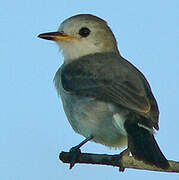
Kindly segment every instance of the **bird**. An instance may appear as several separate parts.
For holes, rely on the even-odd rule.
[[[108,25],[106,21],[92,14],[77,14],[63,21],[57,31],[39,34],[38,37],[43,39],[55,41],[59,46],[62,51],[64,58],[64,62],[55,74],[54,83],[59,96],[61,97],[64,110],[68,120],[75,132],[80,134],[85,137],[85,140],[75,147],[71,148],[71,151],[80,150],[81,146],[90,141],[96,142],[109,147],[118,149],[128,147],[119,156],[126,152],[135,158],[142,161],[147,164],[154,165],[159,168],[165,169],[169,168],[169,163],[160,149],[155,139],[155,131],[159,129],[159,110],[158,105],[151,88],[147,80],[140,70],[139,70],[127,60],[122,57],[118,49],[117,41],[111,29]],[[76,157],[74,156],[71,168],[74,166]]]

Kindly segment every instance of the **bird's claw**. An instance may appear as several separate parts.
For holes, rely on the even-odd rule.
[[[76,147],[72,147],[70,150],[71,156],[70,168],[71,170],[74,166],[76,162],[79,157],[79,156],[81,153],[81,151],[79,147],[75,146]]]
[[[119,157],[120,166],[119,169],[120,172],[124,172],[125,169],[122,164],[122,160],[123,156],[129,156],[129,149],[128,148],[123,151],[118,155]]]
[[[118,156],[119,160],[118,158],[118,162],[120,163],[119,169],[119,172],[124,172],[125,169],[122,164],[122,159],[123,153],[120,153]]]
[[[124,172],[125,170],[125,168],[121,165],[119,168],[119,172]]]

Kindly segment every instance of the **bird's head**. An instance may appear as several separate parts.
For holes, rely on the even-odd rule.
[[[64,58],[66,62],[70,62],[71,61],[79,58],[83,56],[92,54],[96,53],[100,53],[113,52],[118,53],[118,50],[116,40],[111,30],[105,21],[95,16],[87,14],[83,14],[79,15],[73,16],[72,17],[64,21],[60,26],[57,32],[44,33],[37,36],[44,39],[56,41],[58,45],[59,45],[63,52]]]

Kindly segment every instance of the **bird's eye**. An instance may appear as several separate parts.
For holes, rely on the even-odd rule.
[[[83,37],[87,37],[90,33],[90,30],[88,28],[84,27],[79,30],[79,34]]]

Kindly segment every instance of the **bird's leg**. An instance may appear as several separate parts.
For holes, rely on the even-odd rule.
[[[130,153],[129,148],[127,148],[119,154],[119,161],[121,162],[123,156],[129,156]],[[119,166],[119,171],[122,172],[124,172],[125,168],[123,167],[122,162],[120,168]]]
[[[80,148],[85,144],[92,139],[93,139],[93,136],[90,136],[84,140],[79,144],[78,145],[71,148],[70,150],[71,156],[72,154],[70,165],[70,169],[72,169],[75,164],[75,163],[79,156],[81,152]]]

